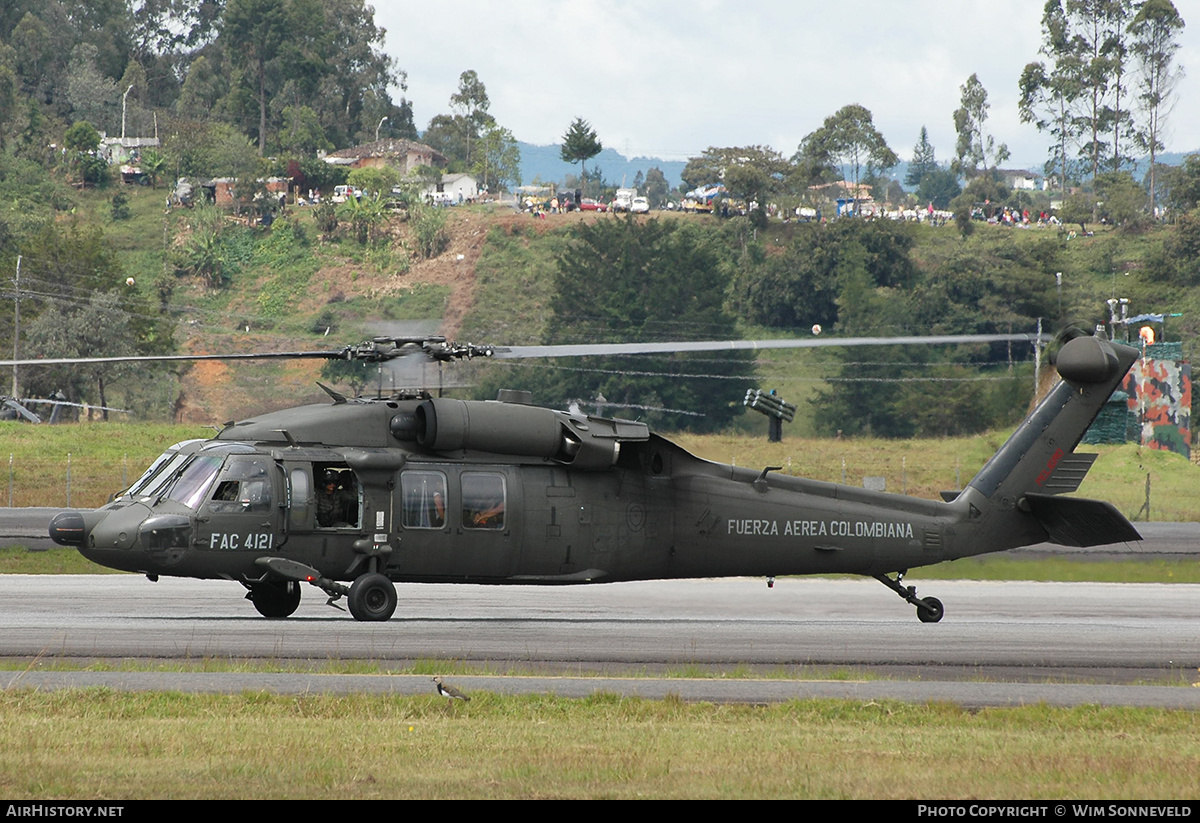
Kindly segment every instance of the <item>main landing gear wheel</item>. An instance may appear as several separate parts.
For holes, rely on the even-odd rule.
[[[874,575],[876,579],[895,592],[909,603],[916,606],[918,619],[924,623],[938,623],[944,615],[943,605],[939,599],[933,597],[919,598],[916,594],[916,588],[912,586],[904,586],[902,581],[906,570],[897,573],[896,579],[891,579],[884,574]]]
[[[252,583],[246,598],[252,601],[257,611],[266,618],[279,619],[288,617],[296,611],[301,599],[300,584],[294,581],[279,582],[268,580]]]
[[[387,621],[393,614],[397,604],[397,594],[393,583],[383,574],[373,572],[361,575],[353,581],[349,591],[348,604],[352,616],[358,621]]]

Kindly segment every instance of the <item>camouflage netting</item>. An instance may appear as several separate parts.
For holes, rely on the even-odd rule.
[[[1082,440],[1089,444],[1139,442],[1151,448],[1167,450],[1190,457],[1191,432],[1190,427],[1191,393],[1190,364],[1184,361],[1182,342],[1166,342],[1145,347],[1144,356],[1136,361],[1122,385],[1122,390],[1114,393]]]
[[[1083,442],[1089,444],[1103,444],[1124,443],[1138,438],[1137,414],[1129,408],[1129,395],[1122,391],[1115,391],[1084,436]]]

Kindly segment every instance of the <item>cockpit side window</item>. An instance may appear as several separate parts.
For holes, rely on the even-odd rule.
[[[403,471],[401,475],[401,485],[403,504],[403,516],[402,523],[405,528],[420,529],[439,529],[444,527],[446,522],[446,476],[440,472],[432,471]]]
[[[272,495],[269,463],[262,459],[249,460],[233,458],[226,466],[219,479],[208,505],[210,511],[216,513],[258,513],[271,511]]]

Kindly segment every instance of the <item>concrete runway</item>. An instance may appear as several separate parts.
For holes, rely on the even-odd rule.
[[[260,619],[237,583],[168,579],[155,583],[133,576],[0,576],[0,580],[0,656],[31,662],[29,669],[0,675],[0,685],[52,688],[74,684],[139,689],[425,692],[433,686],[426,677],[379,676],[40,672],[42,662],[124,658],[204,661],[209,659],[366,660],[398,668],[416,660],[444,660],[555,675],[535,678],[454,678],[464,688],[585,694],[598,689],[649,696],[673,693],[687,699],[761,702],[807,696],[952,701],[972,706],[1030,703],[1151,705],[1200,709],[1200,623],[1200,585],[1173,585],[936,581],[920,586],[920,593],[941,598],[947,615],[940,624],[920,624],[912,608],[875,581],[787,578],[770,590],[758,579],[676,581],[551,588],[401,584],[396,617],[384,624],[364,624],[325,604],[323,594],[307,586],[298,613],[283,621]],[[731,681],[704,679],[617,680],[604,675],[694,667],[730,669],[741,664],[751,671],[789,672],[803,679]],[[895,679],[861,679],[864,672]],[[1145,681],[1185,685],[1141,686]]]

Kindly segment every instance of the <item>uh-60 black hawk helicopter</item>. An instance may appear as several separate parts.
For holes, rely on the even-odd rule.
[[[333,400],[228,424],[211,440],[191,440],[171,446],[134,484],[96,511],[57,513],[50,525],[50,537],[104,566],[145,574],[152,581],[163,575],[238,581],[262,616],[282,619],[297,610],[303,582],[323,590],[331,604],[346,596],[351,614],[360,621],[387,621],[397,606],[396,582],[503,584],[578,584],[653,579],[846,573],[873,576],[916,607],[920,621],[937,622],[944,616],[942,603],[902,583],[908,568],[1044,542],[1080,547],[1141,539],[1134,528],[1110,503],[1060,496],[1076,489],[1096,455],[1072,454],[1090,424],[1137,357],[1136,349],[1106,340],[1101,333],[1067,341],[1056,358],[1060,381],[966,487],[938,502],[834,484],[701,460],[639,422],[535,407],[519,395],[495,402],[418,395],[352,400],[327,389]],[[513,357],[646,351],[647,346],[594,346],[571,352],[562,347],[485,348],[428,340],[383,339],[335,351],[270,355],[387,361],[415,349],[441,362],[478,356]],[[787,341],[666,344],[670,351],[785,346]],[[871,340],[825,339],[827,345],[865,344]],[[943,343],[997,338],[942,338]]]

